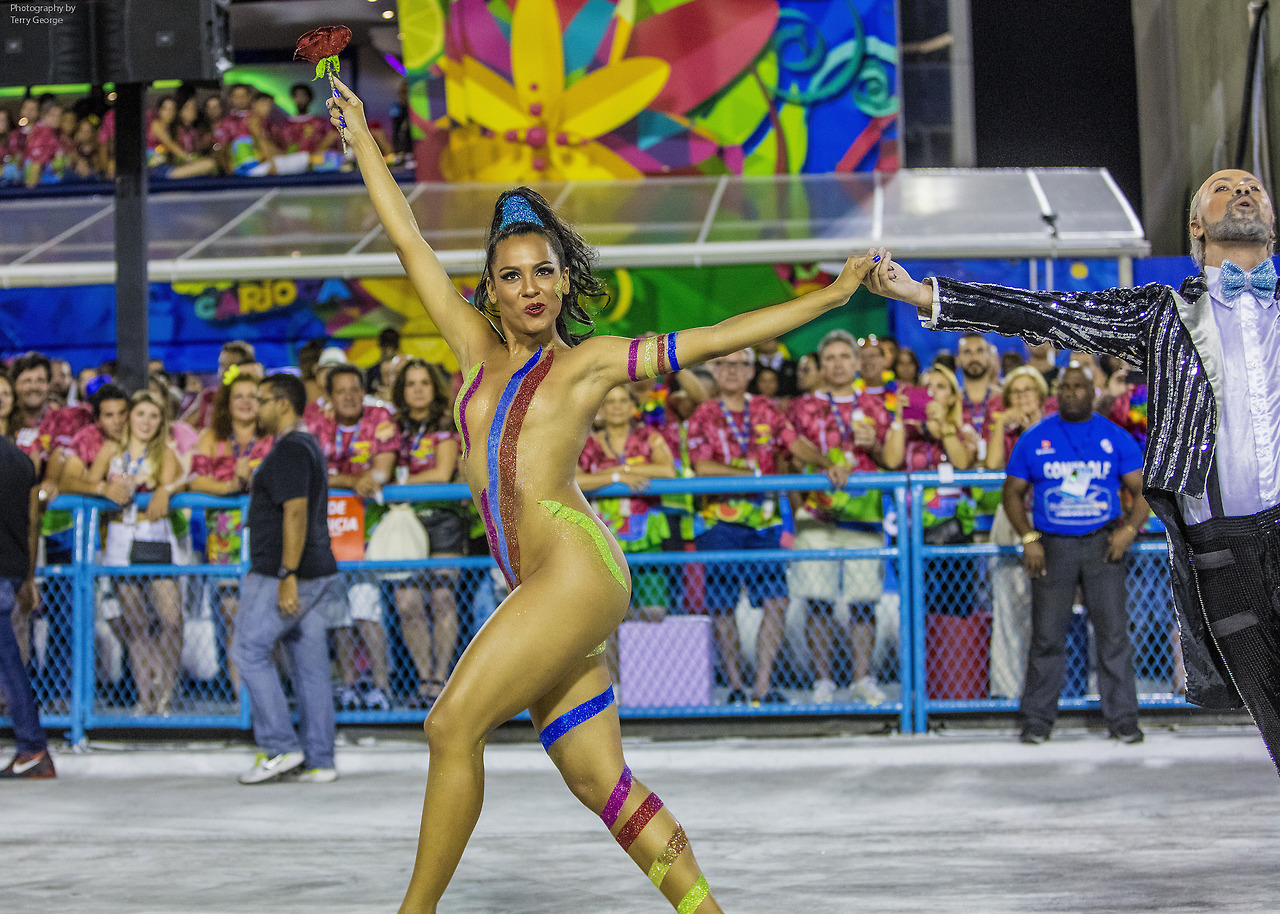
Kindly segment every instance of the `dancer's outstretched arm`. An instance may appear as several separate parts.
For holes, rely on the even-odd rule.
[[[348,141],[354,153],[375,210],[421,302],[464,368],[478,360],[482,349],[496,341],[491,325],[458,293],[436,255],[423,238],[407,201],[391,174],[367,125],[361,101],[341,81],[335,80],[341,99],[328,99],[331,122],[339,128],[339,118],[344,118]]]
[[[688,329],[675,334],[632,341],[617,337],[595,337],[580,345],[595,381],[608,389],[624,381],[643,376],[654,376],[732,353],[780,336],[846,303],[857,290],[873,265],[874,259],[884,255],[884,250],[871,250],[867,254],[848,258],[838,278],[825,288],[808,293],[794,300],[733,316],[712,326]],[[671,336],[678,337],[672,346]]]

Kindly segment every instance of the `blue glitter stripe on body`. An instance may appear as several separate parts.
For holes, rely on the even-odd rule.
[[[667,357],[669,370],[674,373],[680,371],[681,367],[678,362],[676,355],[676,343],[677,333],[670,333],[667,339]]]
[[[499,492],[499,474],[498,455],[502,429],[520,383],[540,359],[543,350],[540,346],[533,355],[509,380],[500,397],[489,431],[486,449],[488,483],[487,490],[492,493],[491,501],[495,501]],[[493,511],[493,519],[496,551],[495,556],[510,581],[512,576],[501,511]],[[515,481],[511,479],[510,484],[514,485]]]
[[[555,720],[540,732],[540,739],[545,750],[549,751],[551,746],[560,738],[572,729],[596,716],[614,702],[614,693],[611,684],[601,694],[574,708]]]

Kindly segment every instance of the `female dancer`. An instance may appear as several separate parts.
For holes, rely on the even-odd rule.
[[[362,103],[339,81],[340,98],[328,100],[334,126],[345,126],[376,211],[419,297],[467,374],[455,409],[462,440],[463,475],[479,503],[493,553],[512,593],[477,634],[460,659],[425,723],[430,760],[416,864],[401,912],[434,912],[478,819],[483,795],[483,749],[489,732],[527,707],[544,746],[574,795],[600,816],[620,844],[679,912],[720,912],[679,825],[659,799],[633,777],[623,758],[618,715],[600,647],[627,613],[631,586],[623,554],[575,484],[575,468],[590,426],[607,391],[629,379],[660,374],[774,338],[848,301],[873,263],[871,256],[850,260],[835,283],[791,302],[727,319],[716,326],[645,339],[589,338],[591,320],[579,297],[600,295],[604,285],[591,273],[591,249],[537,194],[524,188],[499,195],[491,227],[474,309],[459,294],[423,237],[365,122]]]

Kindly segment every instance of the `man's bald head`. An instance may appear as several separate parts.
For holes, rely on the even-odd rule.
[[[1246,170],[1225,169],[1212,174],[1192,197],[1189,215],[1189,229],[1192,256],[1199,267],[1206,266],[1206,247],[1216,243],[1234,245],[1258,245],[1260,257],[1270,257],[1274,250],[1274,210],[1269,196],[1259,180]]]

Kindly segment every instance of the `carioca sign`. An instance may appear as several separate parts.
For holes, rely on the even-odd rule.
[[[191,298],[195,314],[200,319],[212,322],[233,321],[275,314],[300,304],[308,306],[328,302],[339,303],[353,298],[353,292],[347,283],[337,279],[317,280],[266,279],[225,282],[174,284],[174,290]]]

